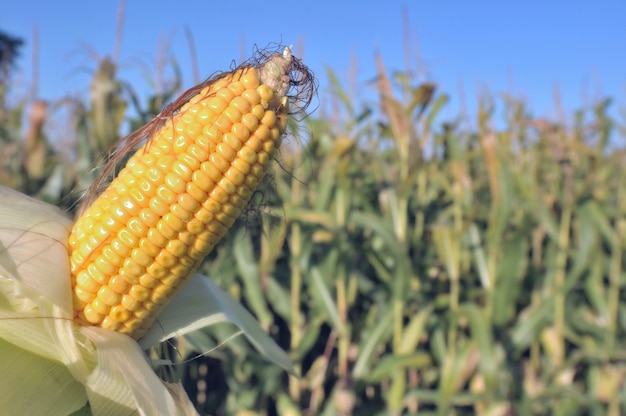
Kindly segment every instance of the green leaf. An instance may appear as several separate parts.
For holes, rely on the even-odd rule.
[[[184,286],[158,317],[158,322],[139,342],[142,347],[146,349],[155,344],[177,336],[182,336],[192,331],[221,322],[229,322],[239,327],[251,344],[270,361],[280,366],[289,372],[295,374],[292,363],[286,354],[267,334],[252,315],[229,295],[204,276],[195,275]]]

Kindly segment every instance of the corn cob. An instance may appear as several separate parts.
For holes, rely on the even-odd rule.
[[[184,104],[177,108],[142,148],[138,149],[110,185],[81,215],[72,228],[69,239],[69,249],[72,280],[74,317],[80,324],[97,326],[125,333],[137,339],[150,327],[161,309],[199,265],[241,213],[265,172],[285,130],[288,111],[287,92],[291,84],[298,84],[288,77],[294,61],[289,47],[281,54],[274,54],[259,65],[242,67],[210,82]]]

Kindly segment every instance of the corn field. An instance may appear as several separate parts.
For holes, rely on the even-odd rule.
[[[478,114],[469,123],[440,117],[449,99],[444,87],[422,82],[405,73],[393,73],[379,60],[375,102],[363,102],[351,96],[333,70],[316,76],[329,80],[330,92],[320,90],[320,107],[291,129],[270,176],[237,225],[202,266],[202,271],[247,307],[293,360],[299,379],[265,360],[227,325],[218,325],[174,341],[150,353],[153,358],[166,357],[180,365],[154,367],[165,380],[180,380],[201,414],[224,415],[626,415],[626,309],[623,298],[626,233],[626,188],[621,181],[626,157],[621,147],[626,134],[623,125],[609,116],[610,98],[567,115],[566,121],[537,117],[521,100],[480,97]],[[10,88],[0,90],[0,183],[73,211],[81,193],[97,175],[101,155],[118,139],[125,120],[134,128],[148,121],[181,90],[179,74],[169,90],[141,98],[125,87],[114,62],[103,58],[93,72],[88,100],[68,99],[58,102],[7,99]],[[60,130],[47,128],[61,107],[68,113],[69,137],[60,137]]]

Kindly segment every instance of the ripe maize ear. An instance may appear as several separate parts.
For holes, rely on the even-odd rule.
[[[183,95],[175,105],[167,111],[167,116],[146,144],[137,150],[106,190],[79,216],[70,233],[69,246],[75,320],[84,325],[93,325],[125,333],[138,339],[149,328],[160,311],[232,225],[250,199],[266,170],[285,130],[288,113],[288,89],[299,83],[289,77],[295,61],[288,47],[284,52],[273,54],[257,65],[244,66],[210,81]]]

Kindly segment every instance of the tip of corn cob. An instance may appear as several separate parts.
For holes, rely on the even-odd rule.
[[[104,192],[80,214],[70,233],[69,246],[75,319],[79,324],[100,326],[140,338],[156,318],[159,312],[200,264],[240,214],[261,180],[285,131],[290,99],[308,104],[315,89],[313,77],[301,61],[294,57],[289,46],[279,52],[205,82],[186,92],[146,126],[121,140],[105,172],[147,138],[145,146],[139,148]],[[293,86],[295,94],[287,96]]]

